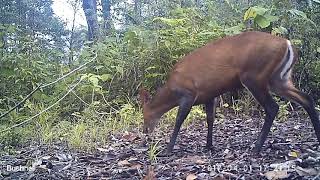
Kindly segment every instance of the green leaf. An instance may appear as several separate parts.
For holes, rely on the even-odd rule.
[[[104,67],[105,66],[99,65],[94,67],[96,68],[94,69],[98,70]]]
[[[245,21],[251,18],[255,18],[257,14],[256,11],[255,12],[251,6],[245,13],[243,19],[244,17],[244,21]]]
[[[218,33],[214,32],[209,31],[211,32],[206,31],[205,32],[201,32],[196,35],[199,36],[206,36],[204,37],[216,36],[217,34]]]
[[[155,66],[151,66],[147,68],[146,67],[145,72],[148,72],[150,70],[157,69],[157,67]]]
[[[291,14],[299,16],[303,18],[308,19],[306,14],[303,12],[296,9],[292,9],[288,11],[291,13]]]
[[[83,80],[87,78],[89,76],[86,74],[82,75],[81,74],[80,80]]]
[[[0,74],[6,76],[10,76],[15,75],[15,70],[7,68],[0,68]]]
[[[97,76],[91,76],[90,75],[89,80],[94,86],[98,86],[98,84],[99,80],[98,80]]]
[[[257,15],[257,17],[255,19],[256,23],[262,28],[266,28],[266,27],[270,26],[270,21],[263,16],[259,15]]]
[[[291,157],[297,158],[299,156],[297,152],[293,151],[291,151],[291,153],[290,151],[288,155]]]
[[[320,4],[320,0],[314,0],[312,1]]]
[[[130,31],[126,33],[124,39],[126,41],[133,41],[137,36],[137,35],[136,31]]]
[[[301,45],[302,44],[302,40],[298,39],[291,39],[290,42],[291,40],[292,44],[297,45]]]
[[[8,29],[7,27],[7,32],[12,33],[14,33],[16,31],[16,27],[12,25],[9,25]]]
[[[269,10],[267,9],[259,6],[255,6],[251,8],[256,12],[257,15],[263,15]]]
[[[288,32],[289,31],[285,28],[281,26],[279,27],[273,28],[272,33],[273,34],[287,34]]]
[[[267,19],[267,20],[271,22],[278,21],[279,19],[279,17],[277,16],[275,16],[267,14],[263,16]]]
[[[0,30],[5,30],[7,28],[1,24],[0,25]]]
[[[185,23],[185,19],[184,18],[180,19],[171,19],[167,18],[158,17],[156,18],[155,19],[154,17],[153,22],[160,22],[170,26],[176,26],[183,25]]]
[[[318,47],[317,50],[318,53],[320,53],[320,47]]]
[[[147,78],[152,78],[159,77],[160,75],[160,77],[164,75],[160,73],[151,73],[153,74],[148,74],[144,76]]]
[[[95,106],[100,104],[100,101],[94,101],[93,100],[92,105],[96,105]]]
[[[100,76],[101,80],[105,82],[106,81],[111,79],[111,75],[109,74],[104,74]]]
[[[119,66],[116,66],[116,71],[122,75],[123,75],[124,72],[123,67]]]
[[[302,17],[305,21],[306,20],[316,27],[318,26],[310,19],[309,19],[305,13],[296,9],[292,9],[288,11],[290,12],[290,13],[294,15]]]
[[[245,26],[244,27],[243,23],[241,23],[237,25],[229,28],[227,28],[224,30],[226,35],[232,35],[241,33]]]

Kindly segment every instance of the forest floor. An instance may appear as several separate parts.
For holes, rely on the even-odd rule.
[[[135,130],[128,132],[110,135],[108,145],[99,147],[90,152],[83,152],[71,149],[62,143],[47,145],[32,144],[17,150],[14,155],[1,155],[0,160],[1,164],[0,171],[0,179],[103,179],[185,179],[189,180],[196,179],[213,179],[217,180],[230,179],[320,179],[320,150],[310,120],[293,115],[284,122],[275,122],[260,155],[252,155],[252,148],[263,123],[262,118],[243,118],[227,117],[224,122],[216,121],[214,125],[214,147],[211,152],[205,150],[207,128],[205,120],[197,120],[183,127],[180,132],[172,155],[163,157],[159,151],[164,150],[171,135],[172,126],[164,127],[156,130],[147,144],[143,134]]]

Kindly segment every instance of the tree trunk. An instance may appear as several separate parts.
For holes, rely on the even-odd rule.
[[[134,0],[134,11],[136,22],[140,23],[141,19],[141,0]]]
[[[111,27],[111,12],[110,14],[111,8],[111,1],[109,0],[102,0],[102,9],[104,22],[103,23],[103,28],[104,34],[108,35],[110,31]]]
[[[97,4],[96,0],[83,0],[83,2],[82,6],[85,14],[88,27],[88,40],[90,40],[90,41],[98,39],[99,35],[98,21],[97,18]]]
[[[198,6],[198,9],[201,5],[201,4],[200,0],[195,0],[195,4],[197,8]]]

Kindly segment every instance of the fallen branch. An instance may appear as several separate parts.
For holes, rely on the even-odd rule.
[[[79,70],[88,64],[92,62],[96,59],[97,55],[97,53],[95,53],[95,56],[89,61],[74,69],[68,73],[62,76],[54,81],[47,84],[41,85],[40,85],[36,88],[30,93],[21,101],[15,106],[0,116],[0,119],[7,115],[21,105],[28,99],[38,90],[44,88],[45,88],[58,82],[62,80]]]

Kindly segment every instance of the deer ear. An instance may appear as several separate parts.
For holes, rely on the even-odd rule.
[[[143,105],[149,101],[151,96],[150,97],[150,93],[146,90],[144,88],[140,88],[139,91],[139,98],[142,105]]]

